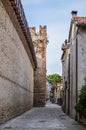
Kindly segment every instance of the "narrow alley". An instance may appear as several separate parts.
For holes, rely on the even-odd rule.
[[[55,104],[52,104],[48,101],[46,105],[46,107],[40,107],[34,108],[20,116],[15,118],[0,126],[0,130],[4,129],[7,130],[11,130],[11,129],[13,130],[18,129],[18,130],[22,129],[29,130],[86,130],[86,127],[81,125],[72,119],[67,116],[62,112],[61,107]]]
[[[85,8],[86,2],[76,2],[73,0],[70,2],[66,1],[64,2],[60,1],[38,0],[33,1],[23,0],[0,0],[0,130],[86,130],[86,7]],[[70,17],[70,23],[68,22]],[[85,125],[81,125],[80,122]],[[70,16],[70,11],[71,13],[71,19]],[[83,12],[78,15],[78,13]],[[64,37],[66,38],[64,42]],[[75,10],[73,10],[75,6]],[[79,4],[78,8],[77,6]]]

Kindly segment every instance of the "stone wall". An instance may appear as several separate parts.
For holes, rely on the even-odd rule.
[[[46,89],[46,26],[42,27],[43,26],[40,26],[39,33],[36,32],[36,28],[35,27],[31,28],[30,27],[32,38],[34,44],[37,60],[37,69],[35,71],[35,79],[34,94],[34,106],[43,106],[45,105]]]
[[[72,112],[73,108],[73,100],[72,102],[73,98],[72,99],[73,95],[73,45],[71,43],[70,50],[70,115],[72,118],[73,114]]]
[[[78,100],[78,96],[80,91],[82,87],[85,83],[84,77],[85,79],[86,75],[86,50],[85,52],[86,46],[85,42],[86,36],[86,28],[81,27],[81,28],[78,29],[78,33],[76,33],[77,29],[77,27],[73,25],[72,30],[72,34],[74,35],[71,35],[71,39],[74,39],[71,41],[70,52],[70,116],[75,119],[77,115],[75,114],[77,114],[75,110],[75,106]],[[77,42],[76,40],[77,38]]]
[[[70,53],[70,45],[67,41],[67,40],[64,41],[66,42],[62,44],[62,52],[63,50],[61,58],[62,62],[62,79],[63,85],[62,92],[63,98],[62,96],[63,99],[62,108],[64,112],[68,114],[68,110],[69,100],[69,59],[70,55],[69,57]]]
[[[1,0],[0,1],[0,123],[2,123],[7,120],[13,117],[18,115],[23,112],[29,109],[33,106],[33,95],[34,77],[34,73],[32,65],[27,53],[19,36],[14,26],[13,26],[12,22],[3,5],[1,1]]]
[[[71,40],[72,38],[71,42],[70,53],[70,116],[73,118],[75,118],[76,112],[74,108],[75,108],[76,100],[76,37],[75,39],[76,35],[76,27],[73,23],[72,29]]]
[[[86,28],[81,28],[79,29],[78,40],[78,93],[79,93],[82,87],[85,83],[84,77],[85,79],[86,77]]]

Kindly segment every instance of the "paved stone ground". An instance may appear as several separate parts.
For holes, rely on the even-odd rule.
[[[46,105],[47,106],[43,108],[39,107],[41,108],[34,108],[31,110],[27,112],[22,115],[11,120],[0,126],[0,130],[4,130],[2,129],[9,130],[86,130],[86,126],[83,126],[78,123],[64,114],[61,110],[61,107],[55,104],[51,104],[49,101]]]

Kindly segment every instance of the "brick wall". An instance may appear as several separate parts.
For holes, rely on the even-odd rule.
[[[46,89],[46,26],[42,27],[43,26],[40,26],[39,31],[37,34],[36,29],[35,27],[30,28],[31,32],[32,38],[34,45],[35,50],[37,59],[37,69],[35,71],[35,79],[34,94],[34,106],[43,106],[45,105]]]

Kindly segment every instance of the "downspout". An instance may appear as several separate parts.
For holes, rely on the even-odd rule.
[[[77,38],[78,34],[78,30],[77,28],[76,37],[76,105],[77,103],[78,99],[77,101],[78,94],[77,89],[78,91],[78,36]],[[77,115],[77,111],[76,114],[75,119],[76,121],[78,116]]]

